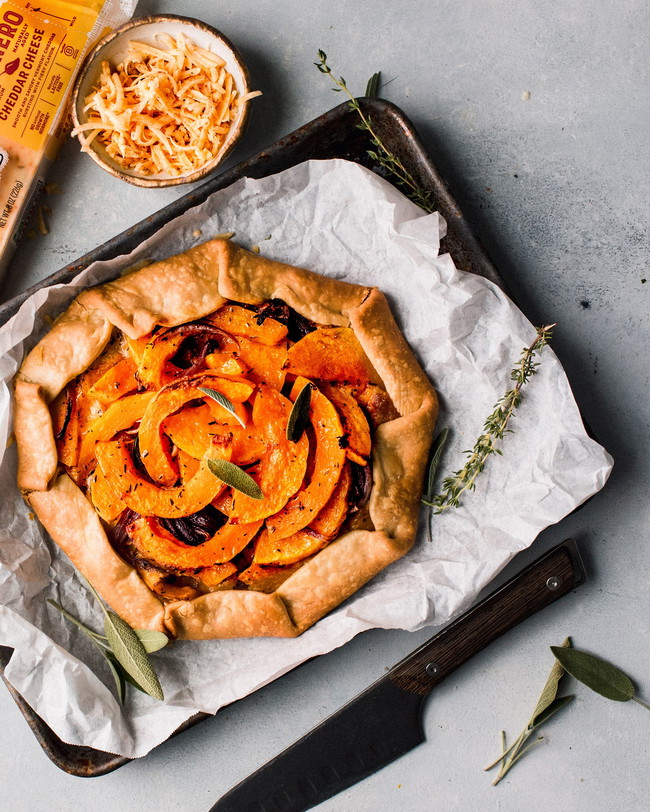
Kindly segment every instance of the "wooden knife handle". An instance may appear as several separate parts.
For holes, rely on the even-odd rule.
[[[569,540],[551,550],[491,594],[391,669],[388,676],[397,687],[414,694],[424,695],[470,658],[514,626],[571,591],[586,579],[575,542]]]

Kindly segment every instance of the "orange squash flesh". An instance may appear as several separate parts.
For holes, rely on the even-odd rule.
[[[237,305],[225,304],[207,319],[211,323],[227,332],[240,336],[244,336],[266,345],[276,345],[287,336],[288,329],[285,325],[272,318],[265,318],[261,325],[257,323],[257,316],[255,312]]]
[[[285,366],[285,371],[296,375],[328,381],[343,381],[364,384],[377,377],[375,372],[352,329],[347,327],[328,327],[318,329],[306,335],[289,349]]]
[[[139,382],[135,375],[137,367],[134,361],[128,356],[118,361],[115,365],[106,371],[102,376],[88,391],[88,397],[97,399],[105,405],[139,388]]]
[[[194,570],[228,562],[244,548],[260,529],[262,521],[241,525],[224,524],[212,537],[201,544],[193,546],[184,544],[163,528],[152,518],[138,518],[128,528],[128,534],[140,557],[168,571]]]
[[[330,498],[340,478],[346,457],[345,449],[339,444],[343,431],[337,411],[330,401],[317,389],[313,389],[310,404],[310,419],[315,437],[314,469],[309,482],[290,498],[282,509],[268,519],[266,525],[270,535],[276,540],[286,538],[311,524]],[[295,380],[291,395],[293,401],[308,381],[300,377]]]
[[[245,375],[247,369],[246,364],[237,358],[231,353],[223,353],[211,353],[206,356],[205,361],[207,367],[219,374],[229,377],[241,377]]]
[[[172,328],[156,333],[146,346],[143,352],[137,371],[137,377],[142,384],[156,388],[160,387],[175,380],[182,371],[177,369],[172,373],[167,368],[168,363],[176,355],[184,341],[193,335],[192,330],[181,327],[177,328]],[[226,350],[231,353],[238,349],[237,339],[225,335],[220,335],[221,342]]]
[[[260,534],[259,538],[255,544],[254,563],[262,565],[272,565],[285,566],[299,562],[317,552],[327,545],[330,540],[309,529],[302,529],[288,537],[278,539],[272,535],[265,529]]]
[[[213,443],[195,475],[187,482],[173,488],[161,488],[146,479],[137,471],[126,442],[122,439],[98,443],[96,447],[96,454],[99,465],[118,501],[143,516],[156,516],[166,518],[180,518],[198,512],[219,495],[225,486],[219,479],[212,474],[207,465],[207,457],[229,459],[231,455],[231,444],[223,445]]]
[[[241,336],[239,340],[238,358],[244,363],[246,370],[245,376],[250,380],[260,383],[264,382],[275,387],[278,391],[282,389],[286,376],[286,372],[283,368],[287,358],[286,341],[277,346],[268,346]]]
[[[104,473],[100,466],[97,467],[88,480],[87,484],[91,500],[100,518],[109,524],[114,524],[124,510],[125,506],[112,486],[110,480]]]
[[[200,406],[184,408],[164,420],[162,430],[178,448],[186,452],[196,459],[201,459],[205,453],[208,444],[213,436],[223,436],[229,433],[233,438],[233,449],[231,461],[239,465],[246,465],[259,459],[266,447],[260,438],[258,432],[251,427],[244,428],[240,425],[225,425],[216,421],[211,407],[206,403]]]
[[[308,451],[308,441],[305,434],[298,443],[292,443],[286,439],[286,428],[291,409],[291,403],[270,385],[261,384],[255,396],[252,415],[253,423],[266,447],[254,474],[250,472],[265,496],[262,500],[256,500],[240,492],[235,492],[231,521],[244,523],[266,518],[278,512],[299,488],[303,480],[306,468]]]
[[[321,535],[329,540],[333,539],[337,534],[347,515],[349,506],[348,499],[351,483],[351,472],[347,463],[343,468],[340,478],[330,498],[315,518],[309,525],[309,529]]]
[[[94,459],[94,449],[95,443],[109,440],[118,432],[131,428],[137,421],[141,419],[148,405],[154,396],[155,392],[145,392],[126,396],[110,404],[104,413],[93,421],[83,436],[79,455],[78,466],[83,469]]]
[[[145,412],[138,433],[140,455],[147,472],[153,481],[164,486],[171,486],[178,478],[177,468],[172,459],[168,442],[163,439],[163,423],[167,417],[181,408],[188,402],[196,399],[213,400],[198,387],[211,388],[223,394],[233,403],[242,402],[248,399],[253,391],[253,385],[247,382],[230,380],[210,374],[202,374],[170,384],[158,391]],[[223,414],[229,413],[213,401]]]
[[[371,451],[371,437],[369,423],[363,411],[347,387],[323,383],[318,386],[323,393],[335,406],[340,416],[344,432],[347,436],[347,456],[354,462],[361,465],[366,465]]]
[[[239,581],[244,584],[250,589],[261,592],[268,593],[274,592],[291,575],[305,562],[301,561],[293,565],[284,566],[262,565],[253,563],[246,569],[239,574]]]

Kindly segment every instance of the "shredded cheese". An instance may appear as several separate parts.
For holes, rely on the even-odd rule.
[[[243,103],[260,92],[238,96],[233,77],[226,69],[224,60],[216,54],[195,45],[181,33],[175,38],[168,34],[159,34],[156,38],[159,47],[136,41],[130,41],[125,61],[114,69],[105,60],[97,85],[84,101],[87,122],[77,127],[71,134],[81,136],[82,150],[87,151],[95,139],[104,146],[110,157],[123,168],[141,175],[163,174],[175,177],[197,170],[214,159],[220,151]]]

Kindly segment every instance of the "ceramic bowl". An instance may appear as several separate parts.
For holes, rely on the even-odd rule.
[[[176,37],[181,33],[195,45],[213,52],[224,60],[226,69],[232,75],[239,98],[244,97],[250,90],[250,80],[247,68],[237,50],[223,34],[214,28],[198,20],[174,15],[157,15],[132,20],[101,39],[89,54],[76,80],[72,97],[72,116],[75,128],[87,122],[87,115],[84,111],[84,101],[97,83],[103,62],[107,61],[114,67],[125,59],[129,42],[135,40],[156,46],[156,36],[163,33]],[[211,160],[200,167],[179,175],[164,173],[144,175],[120,166],[106,151],[96,138],[87,146],[88,154],[102,169],[123,180],[142,187],[162,187],[178,185],[198,181],[214,171],[232,149],[243,133],[247,122],[250,102],[245,100],[240,106],[237,116],[232,122],[227,136],[219,151]],[[86,142],[83,131],[78,137],[83,146]]]

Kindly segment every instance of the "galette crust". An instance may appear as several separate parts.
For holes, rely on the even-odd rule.
[[[136,628],[160,628],[163,617],[166,629],[176,637],[188,639],[267,636],[292,637],[303,632],[412,547],[415,538],[423,477],[437,412],[436,393],[404,340],[382,293],[260,257],[224,239],[216,239],[81,294],[26,359],[17,378],[36,386],[36,391],[16,382],[16,412],[25,428],[18,437],[20,485],[43,525],[110,605]],[[207,316],[228,299],[254,305],[273,298],[281,298],[300,314],[324,325],[351,326],[401,416],[379,426],[373,439],[373,485],[368,508],[375,530],[356,530],[343,534],[308,561],[271,594],[240,590],[217,591],[191,600],[173,602],[164,606],[139,578],[137,571],[116,555],[91,504],[66,474],[48,486],[54,474],[51,453],[53,437],[46,438],[49,449],[41,465],[31,467],[44,446],[29,428],[30,420],[44,422],[43,408],[101,353],[115,325],[133,340],[149,333],[155,325],[172,326]],[[84,344],[67,361],[56,354],[78,340]],[[24,417],[33,403],[35,417]],[[39,470],[35,477],[27,476],[26,470]]]

